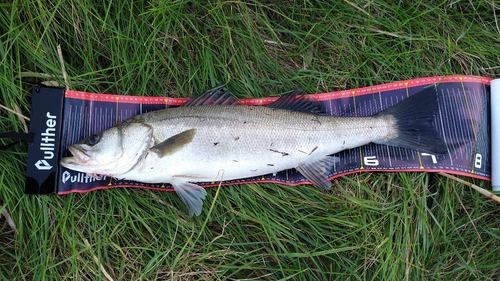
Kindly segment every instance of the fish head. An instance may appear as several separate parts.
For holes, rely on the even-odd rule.
[[[132,169],[137,163],[143,159],[154,142],[151,127],[143,123],[126,121],[97,134],[91,136],[67,148],[73,156],[61,159],[60,163],[62,166],[75,171],[84,172],[91,176],[102,175],[116,177]]]

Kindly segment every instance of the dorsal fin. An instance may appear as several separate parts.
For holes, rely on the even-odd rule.
[[[232,105],[237,102],[232,96],[231,92],[228,90],[224,90],[225,84],[221,84],[217,86],[196,97],[189,101],[184,104],[183,107],[191,106],[214,105]]]
[[[315,114],[321,115],[325,113],[321,105],[317,100],[309,99],[302,95],[298,95],[301,93],[301,89],[296,88],[280,97],[279,99],[268,105],[268,107],[273,108],[285,109],[289,110]]]

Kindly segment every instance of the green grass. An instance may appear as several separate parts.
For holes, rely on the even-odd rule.
[[[384,173],[356,174],[334,180],[332,192],[322,192],[310,186],[291,187],[266,184],[224,187],[209,189],[203,215],[190,219],[179,198],[174,193],[127,189],[106,190],[63,196],[32,196],[23,194],[26,147],[20,146],[8,152],[0,152],[0,210],[8,213],[17,226],[14,232],[4,216],[0,216],[0,280],[106,280],[106,273],[114,280],[255,280],[499,280],[498,251],[500,247],[500,206],[467,187],[435,174],[409,173]],[[61,45],[71,90],[153,96],[190,97],[224,81],[237,97],[271,96],[298,87],[309,93],[340,90],[432,75],[465,74],[499,77],[500,71],[500,24],[497,18],[500,5],[494,1],[336,1],[211,1],[116,1],[112,4],[94,0],[14,1],[10,4],[0,3],[0,82],[1,104],[29,116],[31,83],[49,80],[64,83],[56,44]],[[25,131],[21,119],[9,112],[0,109],[0,131]],[[44,73],[52,77],[44,78],[31,74],[20,77],[22,72]],[[489,189],[491,183],[475,180],[476,184]]]

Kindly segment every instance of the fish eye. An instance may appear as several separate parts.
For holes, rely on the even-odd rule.
[[[93,135],[92,135],[86,139],[85,143],[90,146],[93,146],[99,142],[101,138],[101,134],[95,134]]]

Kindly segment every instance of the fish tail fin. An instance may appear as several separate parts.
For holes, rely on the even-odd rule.
[[[443,154],[447,153],[447,146],[443,138],[435,129],[435,117],[438,111],[438,99],[435,87],[430,87],[419,92],[391,107],[377,114],[379,116],[392,116],[396,120],[397,132],[397,136],[392,139],[376,143],[382,143],[387,145],[396,146],[436,154]]]

